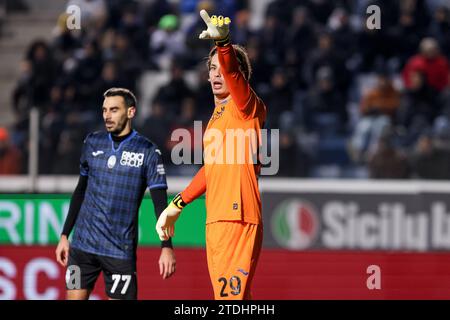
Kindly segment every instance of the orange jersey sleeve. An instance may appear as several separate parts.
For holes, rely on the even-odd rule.
[[[239,64],[235,50],[231,44],[224,46],[218,46],[217,49],[219,62],[221,66],[222,74],[229,89],[232,98],[240,114],[243,119],[249,119],[257,117],[258,113],[265,112],[265,108],[257,108],[264,106],[259,99],[240,70]]]
[[[204,166],[202,166],[190,183],[181,193],[181,197],[185,203],[189,203],[191,202],[206,192],[206,182],[205,175]]]

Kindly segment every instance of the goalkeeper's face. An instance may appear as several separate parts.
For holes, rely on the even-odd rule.
[[[103,108],[103,117],[105,124],[106,130],[110,133],[116,135],[120,135],[126,128],[130,120],[134,115],[134,107],[127,108],[125,102],[124,98],[120,96],[111,96],[104,99]]]
[[[223,99],[227,97],[230,93],[228,89],[227,85],[221,73],[221,68],[218,60],[218,56],[219,55],[215,54],[214,55],[211,59],[211,61],[209,71],[209,81],[211,85],[213,94],[219,99]]]

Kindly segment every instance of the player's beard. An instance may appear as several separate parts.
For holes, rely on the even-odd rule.
[[[119,135],[125,130],[128,120],[128,118],[126,117],[122,118],[121,118],[117,124],[117,125],[110,129],[107,128],[107,131],[112,134],[115,135]]]

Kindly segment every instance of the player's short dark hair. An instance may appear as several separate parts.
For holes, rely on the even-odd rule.
[[[137,107],[137,100],[135,96],[129,89],[123,88],[111,88],[104,92],[103,96],[106,98],[106,97],[119,96],[123,97],[125,104],[127,108],[132,107]]]
[[[239,45],[235,44],[232,45],[236,53],[237,59],[246,80],[249,81],[252,73],[252,69],[249,57],[248,56],[247,50],[243,47]],[[209,71],[211,64],[211,62],[212,58],[217,51],[217,47],[215,45],[210,51],[207,60],[207,65]]]

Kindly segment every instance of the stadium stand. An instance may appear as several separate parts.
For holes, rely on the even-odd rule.
[[[214,97],[209,93],[204,57],[208,54],[210,43],[198,41],[197,36],[202,26],[197,13],[202,8],[228,15],[237,25],[231,30],[234,41],[247,47],[254,67],[252,85],[269,107],[267,128],[280,130],[280,176],[320,178],[393,178],[448,179],[447,166],[443,165],[433,171],[423,168],[423,158],[432,158],[444,164],[450,153],[450,86],[449,75],[450,41],[450,9],[447,1],[423,1],[341,0],[337,1],[287,0],[262,1],[240,0],[214,1],[181,1],[69,0],[65,5],[77,4],[83,12],[81,31],[68,30],[66,22],[68,16],[62,9],[47,37],[29,39],[21,61],[14,60],[16,83],[9,81],[11,117],[3,125],[9,131],[10,143],[21,151],[22,157],[21,173],[26,173],[29,109],[34,106],[40,110],[39,174],[76,174],[81,142],[87,132],[103,128],[100,111],[102,92],[113,86],[125,86],[136,92],[140,100],[137,128],[157,142],[166,153],[165,160],[168,174],[191,175],[193,170],[170,164],[170,131],[157,128],[191,128],[193,120],[208,120]],[[367,29],[365,8],[371,4],[379,5],[383,13],[381,30]],[[403,171],[382,169],[400,166]],[[30,8],[28,14],[33,15],[35,8]],[[386,159],[387,154],[397,155]]]

